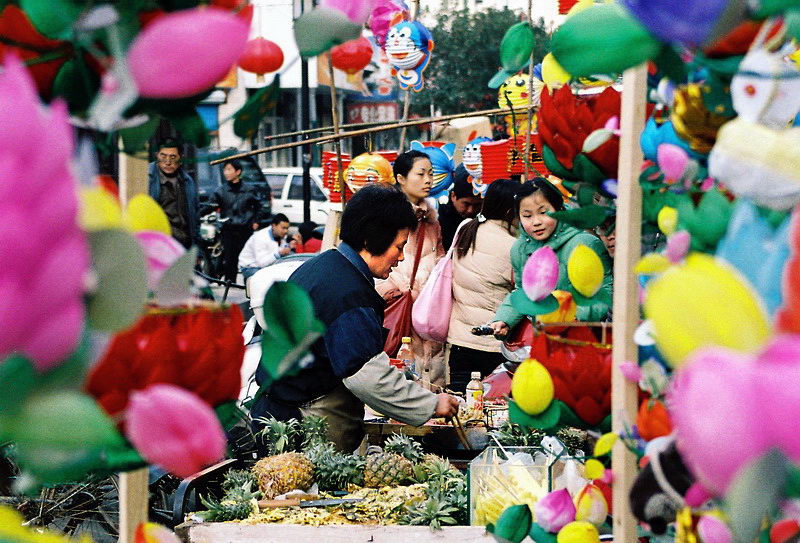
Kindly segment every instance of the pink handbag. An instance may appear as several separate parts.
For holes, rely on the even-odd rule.
[[[445,343],[447,340],[452,307],[452,289],[453,267],[452,259],[458,237],[458,233],[463,225],[471,220],[467,219],[460,224],[455,234],[453,243],[445,256],[436,264],[414,304],[412,310],[412,325],[415,332],[424,339]]]

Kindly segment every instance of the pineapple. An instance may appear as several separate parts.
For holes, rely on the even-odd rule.
[[[286,421],[280,421],[272,417],[268,418],[258,418],[257,421],[264,425],[264,428],[258,432],[257,436],[261,438],[266,445],[270,455],[275,455],[295,450],[294,448],[299,432],[300,425],[296,419],[290,419]]]
[[[299,489],[304,491],[310,488],[313,484],[314,465],[307,457],[299,453],[289,452],[260,459],[252,468],[260,489],[265,499],[272,499],[291,490]]]
[[[411,479],[413,475],[413,463],[406,458],[396,453],[383,452],[379,447],[370,447],[367,454],[364,475],[364,483],[366,487],[377,488],[385,486],[398,486]]]
[[[526,428],[506,420],[498,429],[490,432],[490,436],[497,440],[503,446],[518,446],[522,447],[529,446],[539,446],[544,435],[540,430]]]
[[[316,457],[315,466],[315,479],[321,490],[327,490],[331,491],[344,490],[351,484],[363,486],[365,461],[363,457],[341,453],[335,450],[323,451]]]
[[[431,496],[420,504],[413,504],[407,507],[404,523],[411,525],[426,525],[435,530],[439,530],[445,525],[454,525],[458,524],[457,516],[459,512],[457,508],[452,505],[446,500],[441,499],[437,496]]]
[[[403,434],[393,434],[384,442],[384,451],[388,453],[394,453],[402,456],[415,464],[423,460],[424,452],[421,444],[408,436]]]
[[[302,419],[300,426],[303,436],[302,448],[305,450],[315,445],[323,444],[328,442],[328,424],[325,417],[313,416],[309,416]]]
[[[258,503],[255,498],[244,500],[224,499],[220,501],[209,498],[200,497],[201,503],[208,509],[205,511],[200,511],[196,514],[205,522],[221,522],[235,520],[242,520],[247,518],[253,513],[259,513]]]
[[[225,493],[227,498],[232,496],[230,495],[240,493],[244,489],[249,490],[257,485],[257,481],[251,471],[247,470],[230,470],[225,473],[222,485],[222,489]]]

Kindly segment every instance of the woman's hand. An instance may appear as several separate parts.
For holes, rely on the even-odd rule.
[[[385,301],[391,301],[401,296],[401,291],[397,288],[395,287],[385,292],[382,296]]]
[[[439,417],[450,418],[457,414],[459,409],[459,402],[457,398],[449,394],[441,393],[438,396],[438,400],[436,408],[432,417]]]
[[[494,331],[494,336],[499,339],[505,339],[509,335],[510,331],[509,327],[505,322],[501,321],[495,321],[489,325]]]

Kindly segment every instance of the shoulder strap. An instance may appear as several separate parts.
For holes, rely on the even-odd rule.
[[[415,280],[421,256],[421,254],[425,239],[426,222],[423,218],[419,223],[417,231],[417,244],[415,258],[409,287],[412,291]]]
[[[458,236],[462,228],[467,224],[473,220],[468,218],[463,220],[459,225],[456,230],[450,247],[447,253],[444,258],[452,258],[452,256],[455,251],[456,246],[458,241]]]

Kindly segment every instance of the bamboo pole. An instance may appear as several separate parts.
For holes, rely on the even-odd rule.
[[[119,531],[119,543],[133,543],[135,539],[135,531],[138,525],[148,521],[148,502],[149,496],[148,483],[149,471],[147,467],[133,471],[121,473],[119,480],[119,518],[120,522]]]
[[[310,129],[265,136],[261,139],[264,141],[268,141],[306,135],[323,132],[333,132],[333,126],[327,126],[325,127],[320,127]],[[384,124],[383,122],[369,122],[365,123],[356,123],[344,124],[339,126],[340,130],[344,129],[359,128],[378,126]]]
[[[410,89],[407,89],[405,94],[404,101],[403,113],[401,121],[407,121],[410,109],[410,105],[412,92]],[[402,126],[398,148],[398,154],[403,152],[407,131],[407,126]],[[420,7],[420,0],[414,0],[414,10],[410,20],[415,21],[419,15]]]
[[[328,55],[328,63],[330,82],[331,105],[332,111],[332,123],[334,136],[338,136],[340,132],[339,127],[338,105],[336,89],[334,77],[334,68],[332,64],[332,60],[330,55]],[[341,139],[336,138],[334,141],[337,163],[337,175],[341,197],[342,207],[346,206],[346,190],[344,182],[341,149]]]
[[[298,142],[292,142],[245,152],[210,161],[211,165],[219,164],[227,160],[255,155],[310,144],[321,144],[330,142],[340,139],[356,137],[374,133],[386,131],[435,122],[442,122],[457,119],[484,116],[511,114],[512,110],[505,108],[494,109],[447,115],[432,118],[418,119],[410,121],[386,124],[374,127],[313,138]]]
[[[533,102],[533,81],[534,59],[532,50],[529,63],[529,87],[528,100],[527,123],[527,127],[525,140],[524,157],[525,170],[522,177],[523,182],[527,180],[528,174],[531,168],[530,155],[531,136],[533,113],[531,106]],[[533,0],[528,0],[528,9],[527,13],[529,26],[533,27],[532,12]]]
[[[635,420],[637,409],[637,386],[623,376],[619,366],[628,361],[638,361],[638,349],[632,338],[639,323],[638,282],[633,270],[640,256],[641,239],[642,195],[638,180],[643,158],[638,139],[644,127],[646,108],[646,66],[642,65],[625,71],[623,78],[620,145],[616,226],[617,249],[614,261],[614,282],[613,303],[614,325],[612,388],[612,428],[615,433],[623,434],[626,424]],[[636,458],[625,446],[621,440],[617,440],[612,453],[613,487],[614,541],[620,543],[632,543],[637,541],[637,524],[630,510],[628,496],[637,473]]]

